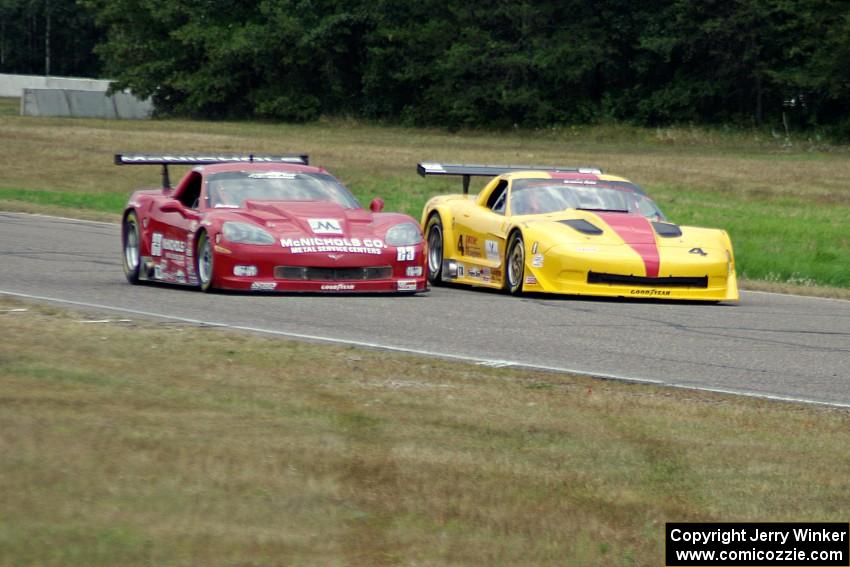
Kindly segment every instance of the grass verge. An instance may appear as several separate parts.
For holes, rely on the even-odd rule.
[[[0,346],[0,565],[401,565],[659,565],[662,561],[663,527],[665,521],[846,521],[847,472],[850,467],[849,413],[844,411],[594,380],[573,376],[489,368],[395,354],[279,340],[191,326],[134,321],[95,323],[94,315],[0,298],[0,320],[6,337]]]
[[[16,99],[0,99],[0,135],[13,141],[0,157],[4,177],[0,184],[0,203],[6,210],[52,210],[64,215],[117,217],[131,189],[158,184],[158,168],[112,166],[112,154],[124,151],[218,151],[250,153],[308,152],[313,162],[325,166],[344,181],[364,204],[377,195],[385,199],[388,210],[400,210],[418,217],[428,196],[460,190],[457,180],[417,178],[413,166],[422,159],[472,163],[532,163],[596,165],[642,184],[675,222],[728,229],[736,249],[738,271],[743,281],[756,280],[783,290],[787,284],[816,295],[829,294],[815,287],[850,288],[850,241],[846,229],[850,208],[850,148],[826,146],[817,140],[779,137],[764,133],[686,128],[643,129],[620,126],[575,127],[533,131],[448,133],[436,130],[387,127],[332,119],[306,125],[172,120],[122,121],[22,117],[16,115]],[[174,168],[173,180],[181,174],[180,168]]]

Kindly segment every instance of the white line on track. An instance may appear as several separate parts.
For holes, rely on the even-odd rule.
[[[119,223],[104,221],[97,221],[86,219],[81,219],[34,213],[29,213],[4,211],[0,211],[0,213],[16,216],[28,216],[67,221],[86,224],[90,224],[113,227],[120,227]]]
[[[698,386],[653,379],[602,373],[586,370],[552,366],[498,359],[492,359],[409,348],[370,342],[268,329],[188,318],[141,310],[34,295],[4,290],[0,290],[0,295],[65,304],[73,306],[113,311],[204,326],[272,335],[300,340],[344,345],[416,355],[462,362],[497,368],[512,368],[578,375],[608,380],[670,387],[679,389],[741,396],[780,402],[800,403],[838,408],[850,408],[850,404],[786,396],[774,395],[751,391]]]

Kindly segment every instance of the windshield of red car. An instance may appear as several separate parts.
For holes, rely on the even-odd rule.
[[[663,220],[665,217],[655,203],[650,199],[635,185],[625,182],[578,179],[518,179],[513,181],[510,199],[511,215],[518,215],[548,213],[572,209],[582,209],[604,211],[637,213],[654,220]]]
[[[241,171],[211,174],[207,183],[207,206],[214,208],[236,208],[243,207],[246,200],[265,201],[323,201],[336,203],[345,208],[362,208],[357,200],[346,188],[330,175],[322,173],[312,173],[273,171]]]

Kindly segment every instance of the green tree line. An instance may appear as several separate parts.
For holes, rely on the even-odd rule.
[[[450,127],[531,127],[613,120],[649,125],[676,123],[725,124],[827,129],[850,138],[850,2],[843,0],[656,0],[647,3],[624,0],[417,0],[190,0],[0,0],[5,27],[7,6],[52,6],[79,17],[80,37],[94,47],[100,72],[142,96],[152,96],[159,113],[205,117],[253,117],[292,121],[312,120],[321,115],[345,115],[410,124]],[[3,46],[18,45],[13,34],[38,45],[38,27],[9,19],[11,31],[3,31]],[[90,48],[79,60],[81,70],[91,64]],[[98,24],[90,34],[83,20]]]
[[[102,64],[93,53],[94,46],[104,35],[95,26],[94,15],[76,4],[74,0],[0,0],[0,73],[34,74],[91,77],[101,73]]]

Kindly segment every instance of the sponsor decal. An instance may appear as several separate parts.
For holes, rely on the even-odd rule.
[[[481,257],[481,249],[477,238],[473,236],[461,235],[458,240],[458,245],[457,247],[460,254],[472,257]]]
[[[486,282],[489,282],[491,279],[491,272],[490,268],[483,268],[481,271],[481,279]]]
[[[292,173],[284,172],[262,172],[260,173],[255,173],[249,174],[248,178],[255,179],[281,179],[292,180],[296,179],[296,174]]]
[[[537,254],[538,248],[539,243],[536,241],[534,241],[531,249],[532,254]]]
[[[223,254],[232,254],[231,250],[218,244],[214,247],[216,252]]]
[[[163,257],[171,261],[176,265],[180,265],[181,266],[185,265],[185,257],[181,254],[169,252],[166,252]]]
[[[502,276],[502,272],[501,269],[492,269],[491,272],[492,276],[494,280],[500,280]]]
[[[578,247],[574,249],[577,252],[586,252],[590,253],[594,252],[598,252],[598,248],[596,247]]]
[[[690,255],[691,254],[697,254],[703,256],[707,256],[708,254],[702,249],[698,247],[696,247],[689,250]]]
[[[320,289],[324,291],[350,291],[355,289],[355,284],[350,284],[339,283],[335,284],[323,284]]]
[[[457,277],[464,277],[464,265],[462,264],[458,264],[457,267]]]
[[[251,285],[251,290],[260,291],[272,291],[276,289],[277,283],[275,282],[253,282]]]
[[[193,219],[190,223],[189,230],[191,232],[195,232],[197,229],[198,225],[198,221],[194,220]]]
[[[416,280],[397,280],[397,287],[398,291],[416,291]]]
[[[544,265],[544,256],[541,254],[535,254],[532,260],[532,267],[537,268],[542,268]]]
[[[468,277],[473,278],[479,279],[482,277],[482,273],[480,269],[473,267],[467,271]]]
[[[536,285],[538,282],[535,276],[533,275],[527,275],[525,279],[525,283],[531,285]]]
[[[163,235],[160,233],[153,233],[152,237],[151,246],[151,252],[152,256],[157,256],[157,257],[162,255],[162,243]]]
[[[415,256],[415,247],[411,246],[399,246],[397,249],[397,261],[410,261],[414,260]]]
[[[423,272],[422,266],[408,266],[406,269],[406,276],[411,277],[420,277]]]
[[[301,238],[282,238],[280,242],[283,248],[288,248],[290,253],[294,254],[309,253],[332,253],[337,252],[355,254],[381,254],[386,245],[381,239],[335,238],[303,237]]]
[[[435,163],[421,163],[422,167],[426,170],[430,171],[443,172],[445,171],[441,164]]]
[[[486,256],[488,260],[493,261],[500,261],[501,257],[499,251],[499,246],[497,241],[490,240],[486,240],[485,243]]]
[[[633,289],[629,291],[631,295],[650,296],[668,296],[672,293],[668,290],[646,289]]]
[[[338,220],[334,219],[308,219],[309,226],[314,234],[343,234],[341,226]]]
[[[149,262],[147,269],[152,269],[153,273],[151,277],[153,279],[171,283],[182,284],[192,284],[197,283],[196,275],[192,266],[186,263],[183,255],[176,260],[172,258],[173,254],[167,252],[164,257],[156,263]]]
[[[564,179],[563,182],[565,184],[588,185],[596,185],[598,181],[587,179]]]

